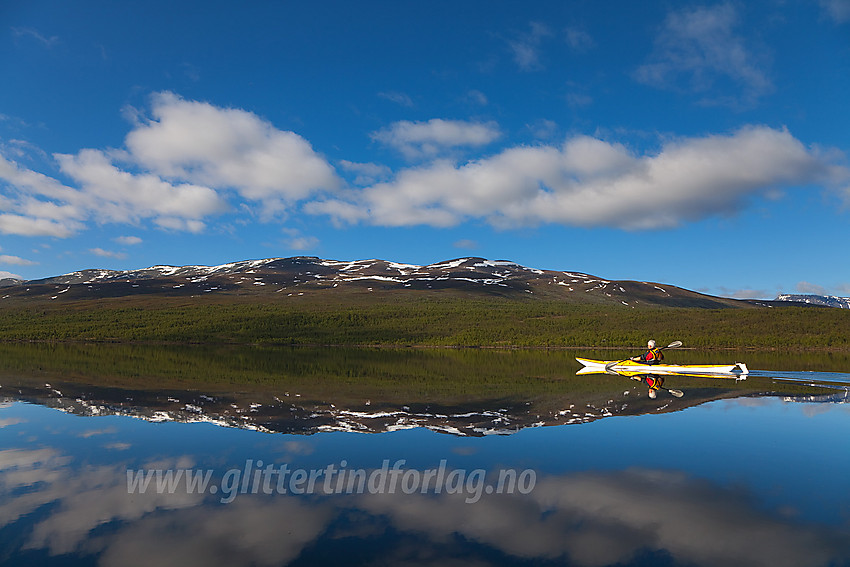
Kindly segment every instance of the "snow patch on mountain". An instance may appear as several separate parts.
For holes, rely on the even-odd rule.
[[[780,294],[776,299],[776,301],[792,302],[797,303],[803,303],[811,305],[818,305],[837,308],[850,309],[850,297],[844,297],[825,295],[801,294]]]

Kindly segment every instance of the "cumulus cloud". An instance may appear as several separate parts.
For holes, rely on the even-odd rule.
[[[325,159],[315,152],[309,142],[294,132],[280,130],[251,112],[238,109],[216,107],[208,103],[186,100],[167,92],[153,96],[152,119],[138,124],[125,139],[130,160],[160,176],[219,189],[232,188],[248,199],[267,202],[290,201],[305,198],[318,191],[335,189],[340,183],[333,169]]]
[[[763,70],[766,64],[764,55],[758,53],[735,31],[739,21],[736,9],[730,3],[711,7],[688,8],[670,13],[655,41],[655,46],[648,62],[636,69],[635,78],[640,82],[662,88],[681,88],[682,83],[687,82],[686,90],[699,93],[706,93],[715,89],[716,85],[724,80],[731,80],[740,90],[740,96],[730,97],[724,100],[705,100],[710,103],[752,104],[760,97],[774,90],[772,82]]]
[[[69,236],[75,232],[75,229],[67,225],[49,219],[37,218],[33,218],[21,215],[11,214],[0,214],[0,232],[7,234],[13,234],[25,236],[51,236],[63,238]]]
[[[100,219],[115,222],[137,222],[143,218],[153,218],[160,223],[178,219],[182,224],[193,220],[201,226],[200,218],[222,212],[228,207],[220,195],[211,188],[187,183],[173,184],[153,174],[134,174],[120,169],[113,164],[104,152],[97,150],[83,150],[75,155],[56,154],[62,171],[80,184],[87,200],[97,200],[90,206],[96,209]]]
[[[486,123],[457,120],[432,119],[426,122],[399,121],[386,128],[373,133],[371,138],[395,149],[409,159],[429,158],[441,155],[444,151],[462,147],[478,147],[487,145],[499,138],[501,134],[497,125],[493,122]]]
[[[0,233],[27,236],[44,236],[67,237],[79,230],[82,225],[79,220],[84,214],[78,204],[81,197],[78,191],[65,185],[50,177],[28,169],[0,155],[0,187],[4,190],[0,198]]]
[[[391,175],[392,171],[388,166],[371,163],[359,163],[346,160],[342,160],[338,163],[343,170],[353,173],[355,176],[353,183],[357,185],[369,185],[387,178]]]
[[[84,229],[90,221],[139,224],[146,220],[166,229],[195,232],[204,230],[207,218],[230,210],[229,198],[234,194],[260,207],[261,216],[268,218],[285,210],[297,201],[338,187],[340,182],[333,167],[313,149],[305,139],[293,132],[280,130],[256,115],[243,110],[217,107],[208,103],[185,100],[171,93],[158,93],[152,97],[151,118],[134,109],[124,111],[134,122],[122,149],[84,149],[74,154],[57,154],[53,156],[61,172],[73,181],[74,187],[69,187],[55,179],[22,166],[0,155],[0,233],[34,236],[68,237]]]
[[[0,264],[6,265],[10,265],[29,266],[35,265],[38,263],[17,256],[1,254],[0,257]]]
[[[547,223],[589,227],[603,226],[627,229],[655,229],[676,227],[683,222],[739,212],[753,197],[771,195],[779,189],[816,182],[838,183],[850,177],[846,166],[834,163],[844,158],[807,148],[786,130],[752,125],[730,134],[680,139],[668,143],[655,154],[639,156],[623,146],[587,136],[570,137],[561,147],[542,145],[509,148],[493,156],[459,165],[445,159],[400,171],[392,181],[371,185],[347,199],[330,199],[309,204],[307,211],[329,215],[339,222],[365,222],[386,226],[431,225],[440,227],[453,226],[467,219],[483,218],[495,226],[507,228]]]

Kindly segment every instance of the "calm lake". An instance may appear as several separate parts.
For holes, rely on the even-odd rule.
[[[635,354],[623,351],[551,351],[162,347],[115,345],[0,345],[0,565],[491,565],[850,566],[850,354],[669,350],[667,362],[748,364],[748,379],[667,376],[663,387],[684,391],[682,398],[662,389],[651,399],[646,385],[618,375],[577,375],[576,355],[611,360]]]

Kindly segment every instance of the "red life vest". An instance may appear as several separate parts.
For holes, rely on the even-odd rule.
[[[652,348],[645,353],[643,357],[645,362],[651,363],[655,363],[659,362],[663,359],[663,355],[659,348]]]
[[[657,376],[645,375],[645,381],[650,388],[654,390],[658,390],[663,386],[664,380],[662,376]]]

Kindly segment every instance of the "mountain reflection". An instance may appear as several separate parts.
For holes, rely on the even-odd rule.
[[[645,386],[618,375],[576,376],[571,352],[384,349],[296,349],[151,347],[120,345],[0,345],[0,394],[8,400],[35,403],[80,415],[126,415],[150,421],[208,422],[224,426],[278,433],[310,434],[328,431],[375,433],[421,427],[458,436],[508,435],[529,427],[587,423],[605,417],[676,411],[717,399],[746,396],[781,395],[791,399],[824,396],[834,392],[807,382],[778,382],[769,376],[749,378],[744,382],[698,377],[668,377],[656,399],[650,399]]]

